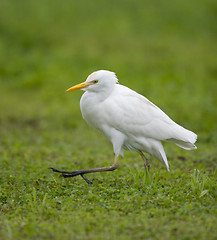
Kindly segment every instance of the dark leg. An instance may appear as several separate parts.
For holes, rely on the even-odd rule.
[[[148,172],[150,170],[150,166],[148,158],[146,158],[142,151],[139,151],[140,156],[143,158],[144,162],[145,169],[148,169]]]
[[[73,177],[79,175],[81,175],[84,180],[89,184],[92,184],[92,182],[87,179],[84,175],[84,174],[98,172],[108,171],[112,171],[118,168],[118,158],[119,157],[115,156],[114,162],[112,166],[99,168],[87,169],[80,170],[74,171],[63,171],[52,168],[49,169],[51,169],[55,172],[62,173],[61,176],[65,178],[69,177]]]

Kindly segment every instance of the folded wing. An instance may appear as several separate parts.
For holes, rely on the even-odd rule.
[[[196,134],[184,128],[176,123],[166,115],[163,111],[148,100],[148,99],[132,90],[122,85],[118,85],[112,96],[105,100],[104,104],[107,106],[103,109],[105,116],[105,120],[109,118],[108,124],[120,131],[126,134],[141,137],[151,138],[156,140],[172,142],[181,147],[185,149],[193,149],[197,147],[194,144],[197,138]],[[112,118],[113,114],[116,117]]]

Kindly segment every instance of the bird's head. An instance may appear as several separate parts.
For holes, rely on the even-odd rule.
[[[118,83],[118,80],[114,72],[113,72],[106,70],[100,70],[90,74],[87,78],[85,82],[78,84],[65,91],[67,92],[72,91],[80,89],[85,91],[100,92],[104,90],[105,91],[113,88],[116,83]]]

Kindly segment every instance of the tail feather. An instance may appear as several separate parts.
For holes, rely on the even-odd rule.
[[[171,139],[168,141],[176,144],[176,145],[186,150],[188,150],[197,149],[197,148],[193,143],[189,142],[187,142],[175,139]]]
[[[160,141],[156,141],[158,142],[155,142],[155,148],[153,148],[152,156],[156,158],[161,162],[165,164],[168,171],[169,173],[170,171],[168,161],[167,162],[167,157],[164,150],[162,143]]]
[[[178,125],[174,130],[175,130],[175,132],[174,137],[166,140],[166,141],[174,143],[178,146],[184,149],[188,150],[195,149],[197,148],[194,143],[195,143],[197,139],[197,135],[193,132],[182,127]]]

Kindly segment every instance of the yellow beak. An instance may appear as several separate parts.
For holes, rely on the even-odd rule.
[[[84,82],[79,84],[78,84],[66,90],[66,92],[68,92],[81,89],[86,87],[92,84],[89,82]]]

